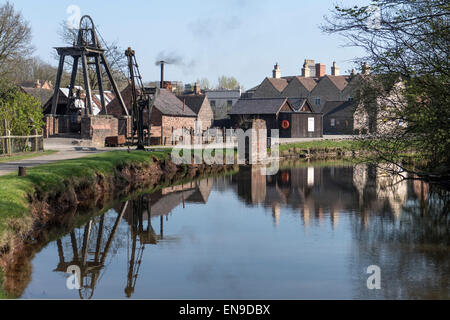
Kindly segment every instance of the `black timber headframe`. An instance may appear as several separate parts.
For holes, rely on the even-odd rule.
[[[92,92],[89,81],[89,73],[88,64],[94,65],[98,82],[99,92],[102,107],[101,114],[108,114],[104,97],[101,67],[102,65],[105,70],[115,95],[118,99],[120,104],[124,111],[125,115],[129,114],[117,85],[114,79],[109,65],[105,57],[105,50],[102,49],[97,37],[93,20],[88,16],[83,16],[80,21],[80,27],[78,32],[77,43],[70,47],[59,47],[55,48],[60,58],[52,103],[51,115],[55,115],[57,110],[62,74],[66,57],[71,56],[73,59],[73,63],[69,89],[68,103],[66,113],[68,113],[70,106],[74,99],[74,88],[80,60],[82,65],[83,80],[86,92],[86,115],[93,115],[93,111]]]

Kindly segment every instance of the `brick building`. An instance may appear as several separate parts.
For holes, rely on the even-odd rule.
[[[185,104],[197,115],[197,120],[202,123],[200,130],[205,131],[212,127],[214,122],[214,113],[211,107],[209,99],[206,95],[198,94],[188,95],[177,96]]]
[[[197,119],[197,114],[171,92],[166,89],[161,89],[159,94],[155,101],[151,116],[151,124],[149,121],[148,112],[144,112],[144,127],[151,126],[151,138],[154,143],[170,143],[172,140],[172,133],[176,130],[184,128],[188,130],[195,129],[195,123]],[[117,99],[114,99],[108,106],[108,113],[113,115],[119,119],[123,117],[124,113]],[[131,102],[132,98],[130,85],[121,92],[121,95],[131,115]]]
[[[331,75],[326,74],[326,65],[319,63],[315,63],[314,60],[305,60],[302,70],[302,76],[292,76],[282,77],[280,66],[276,64],[272,74],[272,78],[267,78],[258,86],[246,95],[255,98],[272,98],[276,97],[285,98],[306,98],[313,107],[316,112],[322,112],[327,101],[346,101],[352,98],[354,85],[350,85],[356,76],[348,75],[339,75],[339,68],[335,62],[333,64]],[[344,90],[349,86],[349,90]]]

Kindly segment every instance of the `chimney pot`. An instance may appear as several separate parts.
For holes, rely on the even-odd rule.
[[[334,76],[339,76],[340,74],[340,68],[338,67],[336,62],[334,60],[333,65],[331,69],[331,74]]]
[[[281,78],[281,71],[280,67],[278,63],[276,63],[274,67],[273,74],[273,78]]]

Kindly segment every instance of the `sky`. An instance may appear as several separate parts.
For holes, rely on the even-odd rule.
[[[234,76],[247,89],[256,86],[266,77],[271,76],[274,64],[279,63],[283,76],[300,75],[304,59],[313,59],[326,65],[328,75],[333,61],[337,62],[343,74],[355,67],[351,60],[365,55],[360,49],[344,47],[346,40],[340,36],[324,34],[319,27],[333,8],[336,1],[320,0],[307,1],[303,0],[221,0],[160,1],[148,0],[109,1],[101,0],[42,0],[38,1],[22,0],[12,0],[15,9],[19,10],[32,27],[35,55],[56,66],[53,47],[64,45],[58,35],[61,23],[76,18],[75,12],[68,10],[74,6],[79,7],[81,15],[91,15],[101,35],[108,42],[116,41],[121,48],[131,47],[135,50],[140,69],[145,81],[159,80],[160,74],[159,67],[154,64],[157,59],[166,56],[178,57],[182,63],[166,66],[166,80],[191,83],[201,78],[208,78],[211,84],[216,85],[219,75]],[[367,2],[362,0],[342,0],[338,2],[347,5],[361,4]]]

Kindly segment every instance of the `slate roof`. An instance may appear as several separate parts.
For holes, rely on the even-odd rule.
[[[272,85],[273,85],[275,89],[281,93],[288,85],[289,84],[287,79],[283,78],[267,78]]]
[[[317,84],[317,80],[316,78],[304,77],[296,77],[299,81],[306,89],[306,90],[311,91],[314,89]]]
[[[53,96],[54,90],[38,88],[22,87],[20,88],[26,93],[36,98],[40,101],[42,106]]]
[[[303,106],[305,106],[306,103],[308,105],[312,112],[314,112],[314,110],[306,98],[290,98],[288,99],[291,104],[292,108],[296,111],[297,111],[301,110]]]
[[[349,77],[347,76],[338,76],[326,75],[325,77],[329,78],[337,88],[341,91],[345,89],[348,84]]]
[[[249,114],[274,114],[278,113],[281,108],[289,99],[283,98],[258,98],[256,99],[240,99],[233,107],[229,113],[230,115]]]
[[[352,116],[355,110],[355,106],[353,101],[329,101],[325,103],[323,110],[324,115],[329,115],[333,114],[340,113],[345,116]]]
[[[175,116],[196,117],[196,113],[190,109],[188,105],[186,105],[171,92],[166,89],[160,89],[160,93],[155,102],[154,107],[158,109],[163,115]]]
[[[189,108],[198,115],[202,106],[205,101],[206,97],[206,95],[185,95],[181,96],[177,96],[179,100],[184,101]]]

